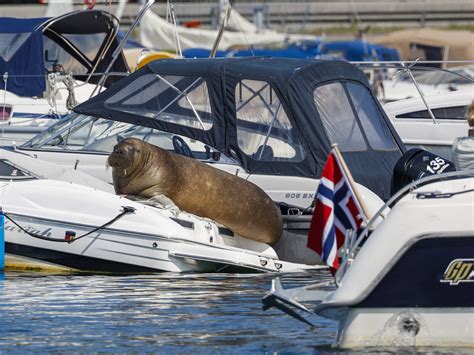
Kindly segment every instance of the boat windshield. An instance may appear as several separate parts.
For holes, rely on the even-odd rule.
[[[91,153],[104,153],[109,154],[117,143],[126,138],[131,137],[141,139],[149,143],[168,150],[176,150],[176,140],[179,140],[178,145],[182,146],[183,142],[190,150],[192,156],[199,159],[211,159],[213,153],[209,147],[201,142],[185,137],[178,136],[174,134],[150,128],[112,120],[84,115],[73,112],[63,119],[50,127],[24,144],[21,148],[38,150],[79,151]]]
[[[474,66],[469,66],[454,68],[450,68],[446,70],[437,70],[426,72],[421,71],[413,73],[418,83],[437,86],[440,85],[453,85],[449,88],[452,90],[456,90],[457,89],[456,85],[468,87],[473,88],[474,86]]]

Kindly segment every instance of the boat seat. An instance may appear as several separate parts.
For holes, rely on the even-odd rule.
[[[266,145],[262,145],[260,146],[259,146],[256,152],[252,154],[252,159],[257,160],[264,160],[269,161],[274,160],[274,154],[273,150],[270,146]]]

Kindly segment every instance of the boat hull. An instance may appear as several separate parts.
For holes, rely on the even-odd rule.
[[[362,232],[344,257],[335,276],[336,288],[332,291],[327,290],[327,283],[317,283],[296,288],[284,289],[279,280],[273,280],[271,290],[262,300],[265,309],[275,307],[308,324],[313,324],[294,309],[338,321],[338,332],[335,345],[341,348],[382,347],[415,347],[474,348],[474,183],[473,172],[454,172],[444,174],[439,177],[427,177],[416,183],[422,185],[412,190],[414,183],[401,190],[403,196],[368,237]],[[312,311],[301,302],[312,302],[318,304]]]
[[[341,321],[336,343],[340,348],[357,348],[370,346],[379,347],[407,346],[428,347],[472,347],[474,335],[474,307],[432,308],[417,308],[352,308],[347,311],[345,319]]]
[[[114,271],[126,272],[149,271],[190,272],[209,272],[233,270],[267,272],[291,272],[324,267],[320,265],[308,265],[281,259],[275,250],[269,245],[241,237],[214,221],[174,209],[152,206],[109,193],[81,185],[59,181],[38,179],[34,180],[9,182],[0,188],[2,199],[2,210],[5,216],[5,240],[7,253],[85,271]]]
[[[6,253],[30,258],[83,271],[122,272],[143,272],[160,271],[183,272],[208,272],[215,271],[220,265],[203,261],[180,258],[174,258],[171,254],[179,245],[183,241],[178,238],[172,239],[154,235],[142,234],[138,232],[133,233],[112,229],[105,229],[98,233],[71,243],[52,242],[34,238],[21,231],[7,219],[5,223],[6,242],[5,247]],[[83,225],[47,220],[42,220],[38,218],[31,219],[23,216],[13,216],[15,222],[27,227],[27,229],[59,240],[66,231],[73,230],[77,236],[84,234],[93,229],[94,226]]]

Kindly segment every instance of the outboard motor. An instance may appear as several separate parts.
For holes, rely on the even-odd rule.
[[[418,148],[414,148],[407,151],[397,162],[394,168],[392,179],[391,193],[392,195],[403,187],[412,182],[426,176],[455,171],[454,163],[449,160],[425,150]]]

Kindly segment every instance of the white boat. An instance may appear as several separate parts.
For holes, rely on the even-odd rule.
[[[454,91],[465,91],[474,89],[474,79],[471,61],[459,61],[453,63],[464,66],[444,69],[438,67],[451,64],[454,62],[436,61],[422,61],[417,59],[413,61],[387,61],[365,62],[352,62],[365,70],[372,85],[373,90],[377,97],[383,104],[387,104],[396,101],[414,98],[427,97]]]
[[[413,61],[415,62],[356,63],[367,72],[375,94],[382,103],[386,113],[407,148],[420,147],[431,151],[447,159],[452,159],[452,144],[456,138],[466,136],[468,128],[466,117],[468,107],[474,99],[474,78],[472,74],[472,66],[455,67],[448,69],[443,69],[427,66],[432,65],[445,65],[444,61],[427,62]]]
[[[474,171],[467,171],[428,177],[407,186],[391,199],[375,217],[392,207],[384,220],[365,238],[370,229],[371,221],[356,241],[350,239],[342,251],[343,262],[335,277],[335,290],[328,291],[327,285],[315,284],[293,289],[284,289],[278,279],[273,281],[271,292],[263,300],[265,309],[274,306],[310,324],[312,315],[321,316],[339,321],[335,346],[343,348],[392,347],[441,347],[453,349],[459,347],[472,348],[474,344],[474,302],[473,298],[474,288]],[[305,306],[306,302],[319,302],[313,310]]]
[[[0,129],[2,136],[3,145],[19,144],[25,141],[66,115],[78,103],[86,100],[97,91],[96,85],[102,80],[107,87],[129,71],[123,55],[118,49],[119,43],[117,36],[119,21],[112,15],[102,10],[86,10],[69,13],[53,18],[0,18],[0,36],[2,43],[0,62]],[[113,73],[104,81],[101,74],[107,70]]]
[[[213,49],[217,37],[221,35],[219,49],[245,48],[251,46],[261,47],[266,46],[280,46],[289,42],[308,39],[315,39],[315,36],[300,34],[290,34],[280,33],[273,30],[258,28],[244,18],[233,8],[230,13],[226,28],[230,30],[218,35],[219,31],[210,29],[200,28],[189,28],[178,24],[173,12],[169,17],[169,21],[152,11],[148,11],[143,17],[140,28],[140,42],[148,48],[153,48],[161,50],[169,50],[180,53],[180,49],[195,48]]]
[[[157,205],[149,205],[116,195],[111,185],[76,171],[62,169],[52,164],[3,150],[0,162],[0,173],[1,177],[0,196],[2,212],[5,218],[5,250],[7,255],[32,259],[54,265],[85,271],[132,272],[142,271],[207,272],[237,270],[242,271],[249,270],[263,272],[290,272],[321,268],[317,258],[297,260],[293,243],[300,243],[298,234],[292,233],[290,224],[279,243],[274,247],[235,235],[232,231],[209,219]],[[289,252],[282,243],[291,243]],[[44,179],[40,175],[49,177]]]
[[[456,138],[466,136],[468,129],[468,124],[466,118],[467,109],[474,99],[474,83],[472,89],[453,91],[435,95],[427,95],[425,98],[427,106],[420,96],[409,99],[401,100],[385,104],[384,109],[401,138],[407,147],[420,147],[434,152],[451,160],[451,151],[453,142]],[[431,117],[428,107],[431,111],[434,117]]]

